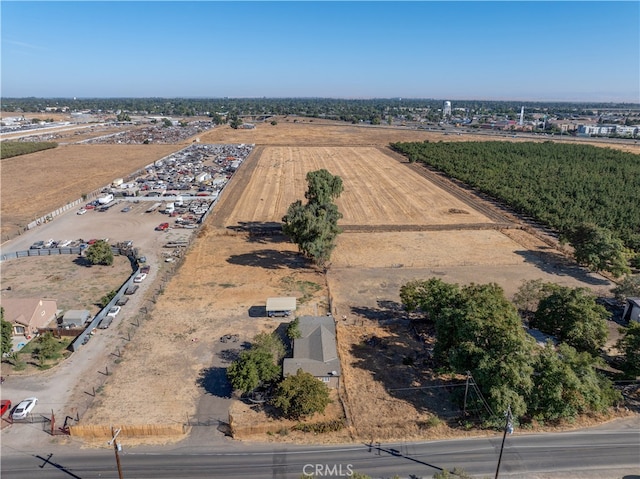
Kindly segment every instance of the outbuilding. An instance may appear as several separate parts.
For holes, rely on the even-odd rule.
[[[271,298],[267,298],[266,306],[266,310],[268,317],[286,317],[291,315],[296,309],[297,305],[295,297],[275,297]]]
[[[59,325],[63,327],[82,327],[85,323],[90,322],[91,318],[91,314],[89,310],[67,310],[64,314]]]
[[[628,323],[631,321],[636,321],[640,322],[640,297],[627,297],[625,308],[623,314],[623,320]]]

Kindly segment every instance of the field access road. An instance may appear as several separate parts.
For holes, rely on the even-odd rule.
[[[305,473],[315,473],[315,477],[348,477],[351,470],[377,477],[430,477],[442,468],[461,467],[471,474],[483,477],[494,477],[502,439],[500,433],[491,437],[429,442],[394,444],[359,444],[317,447],[289,445],[229,443],[215,447],[199,444],[165,447],[128,448],[124,445],[120,457],[124,477],[147,478],[299,478]],[[515,434],[506,438],[499,477],[530,479],[553,478],[615,478],[640,479],[640,419],[635,417],[590,430],[539,435]],[[103,450],[64,449],[49,445],[33,451],[3,450],[2,477],[6,479],[29,479],[66,477],[87,479],[117,477],[114,451],[105,444]]]

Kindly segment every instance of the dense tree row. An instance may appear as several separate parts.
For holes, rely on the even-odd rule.
[[[54,142],[26,142],[4,141],[0,150],[0,158],[3,159],[32,153],[43,150],[55,148],[59,145]]]
[[[407,156],[409,160],[423,162],[437,169],[511,205],[517,212],[529,215],[565,234],[580,224],[592,223],[611,231],[633,249],[640,251],[640,156],[615,150],[582,145],[530,142],[515,143],[503,142],[482,142],[426,143],[394,143],[392,147]]]
[[[352,122],[369,121],[375,124],[381,119],[390,116],[411,118],[411,112],[418,112],[427,117],[429,111],[438,112],[442,107],[444,99],[409,99],[401,98],[379,99],[291,98],[212,98],[206,99],[178,98],[3,98],[2,111],[13,112],[40,112],[52,107],[69,108],[73,111],[88,110],[142,112],[155,115],[192,116],[222,112],[235,112],[239,115],[272,114],[277,115],[298,115],[312,117],[337,119]],[[527,114],[534,112],[559,116],[566,116],[591,114],[595,111],[610,109],[627,110],[627,114],[638,118],[638,105],[605,103],[526,102],[477,100],[455,100],[455,107],[464,109],[466,113],[475,115],[494,114],[514,119],[518,117],[521,107],[525,106]],[[442,117],[438,115],[434,119]]]
[[[599,360],[591,354],[592,343],[588,338],[595,337],[600,339],[600,316],[581,321],[580,314],[594,311],[597,316],[601,311],[589,302],[582,289],[576,294],[579,304],[568,305],[576,315],[571,331],[577,331],[578,345],[585,353],[562,341],[557,349],[550,341],[543,347],[537,347],[531,337],[525,334],[518,311],[505,297],[502,289],[496,284],[458,286],[433,277],[425,281],[415,280],[401,286],[400,295],[406,309],[417,313],[413,320],[430,322],[435,328],[436,341],[434,356],[440,368],[462,374],[471,373],[486,402],[480,401],[485,422],[502,421],[502,413],[509,405],[515,417],[542,420],[572,419],[580,414],[604,411],[620,397],[609,382],[596,369]],[[540,322],[545,314],[564,314],[556,300],[548,308],[540,308]],[[541,284],[541,297],[559,290]],[[550,319],[552,329],[563,329]],[[590,330],[593,324],[597,324],[595,333]],[[636,344],[631,336],[628,343]],[[569,332],[569,340],[575,339]]]

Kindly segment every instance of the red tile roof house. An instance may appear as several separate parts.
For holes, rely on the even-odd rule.
[[[56,318],[57,310],[57,301],[53,299],[23,298],[3,298],[0,305],[4,310],[4,319],[12,324],[13,329],[12,334],[15,336],[23,335],[28,338],[36,333],[38,329],[46,327],[50,322]]]

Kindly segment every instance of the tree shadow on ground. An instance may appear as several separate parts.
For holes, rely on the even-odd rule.
[[[225,349],[217,353],[218,358],[219,357],[221,361],[227,363],[231,363],[236,360],[237,360],[241,351],[241,349]]]
[[[401,303],[388,300],[378,300],[377,302],[378,308],[366,307],[356,307],[358,306],[351,307],[351,313],[374,321],[397,320],[408,319],[408,315]]]
[[[541,251],[523,251],[514,252],[518,255],[524,258],[525,262],[533,264],[545,273],[557,276],[568,276],[590,285],[599,286],[606,286],[611,283],[604,278],[595,276],[585,268],[569,261],[563,256],[557,253]]]
[[[428,336],[419,332],[409,320],[409,316],[400,303],[382,300],[378,302],[378,308],[362,307],[352,307],[352,313],[380,323],[385,334],[380,336],[368,335],[360,343],[351,345],[351,354],[355,359],[353,366],[365,370],[371,374],[374,380],[380,382],[388,393],[393,397],[411,403],[418,411],[434,414],[444,420],[459,418],[461,412],[450,394],[456,389],[460,388],[460,379],[447,380],[439,376],[435,371],[436,365],[433,358],[433,341],[428,341]],[[462,387],[464,393],[464,381]]]
[[[204,388],[205,392],[208,394],[223,398],[231,398],[232,391],[232,387],[227,377],[226,368],[218,367],[204,368],[200,373],[200,375],[196,382],[200,387]]]
[[[273,249],[263,249],[251,253],[236,255],[231,255],[227,260],[228,263],[245,266],[253,266],[268,269],[299,269],[306,268],[309,262],[298,253],[285,251],[280,251]]]
[[[237,232],[248,233],[249,235],[248,241],[263,244],[288,242],[289,238],[282,233],[282,224],[277,222],[238,222],[238,224],[233,226],[228,226],[227,229]]]
[[[78,266],[86,267],[90,267],[93,266],[92,264],[86,257],[82,256],[77,256],[72,262]]]

